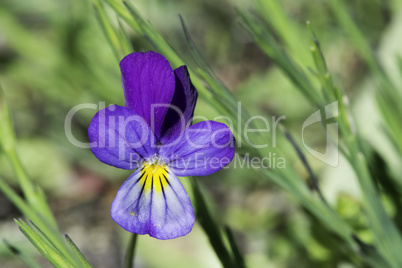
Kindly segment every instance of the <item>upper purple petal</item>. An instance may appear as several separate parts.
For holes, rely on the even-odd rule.
[[[232,133],[228,127],[224,124],[213,121],[204,121],[195,124],[183,132],[177,141],[171,144],[164,144],[159,151],[159,155],[167,164],[174,173],[179,176],[202,176],[209,175],[218,171],[230,163],[233,158],[235,152],[234,147],[235,141]]]
[[[155,154],[157,149],[151,144],[156,142],[153,134],[148,125],[143,118],[128,108],[115,105],[112,105],[99,111],[93,118],[88,129],[88,133],[91,149],[94,155],[102,162],[123,169],[134,169],[138,167],[142,159],[145,159]]]
[[[169,142],[174,139],[191,124],[198,95],[197,91],[191,82],[189,73],[186,66],[182,66],[174,70],[176,83],[175,86],[175,91],[171,102],[171,106],[166,115],[162,129],[162,133],[161,142],[164,143]]]
[[[175,90],[175,77],[172,69],[168,61],[161,55],[152,51],[147,52],[142,52],[132,53],[123,58],[120,63],[120,67],[122,75],[122,81],[125,99],[125,106],[133,110],[139,115],[143,117],[155,134],[159,140],[164,119]]]

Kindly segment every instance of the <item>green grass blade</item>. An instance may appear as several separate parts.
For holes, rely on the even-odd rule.
[[[55,267],[69,267],[74,268],[74,265],[62,256],[58,250],[56,249],[39,235],[27,224],[23,220],[16,221],[21,231],[28,239],[46,259]]]
[[[4,91],[0,84],[0,146],[11,165],[14,171],[24,195],[28,202],[37,212],[42,214],[49,222],[55,226],[57,225],[46,199],[41,191],[34,187],[27,174],[16,151],[15,135],[11,118],[11,113],[6,101]]]
[[[65,238],[67,242],[76,255],[77,256],[78,256],[81,266],[81,267],[85,268],[89,268],[92,267],[88,261],[83,254],[70,237],[66,234],[65,233]]]
[[[121,52],[122,51],[121,46],[118,35],[113,27],[110,23],[110,21],[107,17],[102,4],[99,0],[92,0],[93,5],[95,12],[96,17],[103,31],[105,36],[110,44],[110,46],[112,49],[114,54],[117,61],[119,63],[123,56]]]
[[[322,102],[322,97],[310,79],[305,74],[298,64],[291,59],[273,37],[273,35],[263,27],[262,19],[247,15],[239,10],[238,13],[242,19],[245,29],[254,41],[276,64],[290,79],[304,95],[308,97],[307,99],[313,106],[318,107]]]
[[[3,239],[3,241],[6,245],[9,250],[17,257],[21,260],[27,265],[32,268],[40,268],[43,266],[41,266],[33,259],[29,256],[27,255],[19,249],[9,243],[7,240]]]
[[[72,263],[76,263],[77,258],[63,240],[58,232],[53,225],[52,225],[45,219],[39,215],[10,187],[0,178],[0,189],[5,195],[18,209],[21,213],[43,229],[47,231],[46,235],[53,245],[58,248],[60,252],[62,252],[66,259],[67,259]]]
[[[197,183],[194,178],[191,178],[191,183],[195,201],[195,209],[198,221],[204,230],[207,235],[210,242],[217,256],[221,262],[222,266],[226,268],[235,268],[237,264],[233,262],[232,257],[228,249],[225,244],[223,239],[222,234],[218,226],[214,221],[208,209],[203,196]]]
[[[397,144],[397,149],[402,160],[402,126],[399,122],[399,115],[402,114],[402,107],[400,103],[402,100],[402,94],[384,71],[376,57],[369,43],[357,24],[352,18],[343,0],[329,0],[328,2],[339,23],[348,35],[355,47],[357,52],[363,57],[374,77],[374,81],[378,89],[376,93],[376,99],[386,126],[395,144]],[[395,61],[399,61],[397,57]]]
[[[255,0],[256,4],[255,4],[257,12],[258,12],[263,20],[267,22],[270,26],[280,37],[287,49],[299,65],[306,67],[312,66],[313,62],[311,56],[308,52],[308,50],[299,49],[304,46],[300,44],[308,45],[308,39],[303,33],[303,29],[292,20],[286,13],[279,0]]]
[[[124,56],[129,54],[135,51],[131,42],[130,41],[128,36],[125,30],[121,20],[118,18],[117,18],[119,25],[119,29],[118,34],[121,45],[122,52]]]
[[[232,232],[230,228],[226,224],[225,228],[225,232],[229,242],[234,258],[235,264],[236,262],[237,267],[241,268],[245,268],[246,266],[244,259],[239,249],[235,240]]]
[[[231,98],[231,93],[222,84],[215,75],[210,67],[206,62],[197,47],[195,43],[192,39],[190,35],[183,19],[179,14],[179,16],[185,37],[190,48],[194,58],[200,67],[208,77],[212,80],[213,80],[213,83],[209,82],[210,85],[213,84],[217,85],[217,87],[213,87],[213,89],[216,88],[215,92],[220,95],[222,96],[226,96],[230,95]]]
[[[375,238],[375,245],[379,252],[391,267],[397,267],[402,265],[402,257],[396,249],[402,247],[402,238],[398,230],[383,206],[379,197],[379,194],[374,184],[374,180],[369,173],[369,169],[365,154],[362,146],[361,138],[358,134],[351,131],[349,121],[350,115],[348,115],[342,101],[341,100],[340,113],[341,115],[338,120],[341,132],[344,137],[345,144],[349,151],[351,164],[356,173],[365,202],[365,207]],[[312,41],[312,50],[319,76],[324,92],[327,92],[328,96],[337,92],[326,66],[322,51],[321,51],[316,38],[310,29]]]

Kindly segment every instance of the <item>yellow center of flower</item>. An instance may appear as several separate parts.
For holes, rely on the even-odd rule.
[[[140,183],[144,186],[143,191],[146,192],[153,190],[157,193],[161,193],[163,192],[163,188],[168,186],[168,172],[165,164],[151,163],[145,163],[142,168],[141,176],[140,179]]]

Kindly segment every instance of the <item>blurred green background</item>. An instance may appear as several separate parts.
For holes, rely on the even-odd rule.
[[[82,103],[100,103],[124,105],[118,63],[96,19],[90,1],[74,0],[1,0],[0,5],[0,81],[11,109],[18,140],[18,149],[30,177],[44,189],[63,233],[68,233],[83,252],[94,267],[120,267],[128,235],[109,217],[109,208],[118,188],[131,173],[101,164],[89,150],[75,147],[66,138],[64,123],[67,113],[75,106]],[[258,9],[257,1],[187,1],[137,0],[133,2],[143,16],[153,24],[190,65],[194,63],[178,17],[181,14],[192,37],[204,57],[219,78],[253,115],[272,116],[287,116],[283,122],[301,144],[301,125],[315,110],[289,80],[257,46],[243,28],[236,9],[246,11]],[[233,230],[240,249],[244,253],[248,267],[354,267],[347,252],[339,246],[337,238],[324,230],[320,222],[295,202],[294,198],[250,169],[232,168],[221,171],[211,176],[198,178],[214,216],[220,224],[228,224]],[[335,18],[327,2],[320,0],[287,0],[279,2],[297,30],[298,36],[288,36],[294,45],[290,52],[305,66],[313,65],[308,34],[305,22],[309,20],[321,42],[328,66],[336,82],[349,98],[357,127],[363,136],[387,163],[389,173],[398,175],[401,170],[399,158],[381,126],[381,119],[375,101],[375,89],[366,65]],[[349,11],[356,20],[384,68],[397,85],[401,83],[400,70],[394,59],[402,51],[402,11],[400,1],[357,0],[348,2]],[[208,240],[197,223],[193,231],[185,237],[169,241],[160,241],[143,236],[139,237],[136,258],[136,267],[221,267],[209,244]],[[307,155],[320,180],[321,188],[328,200],[366,243],[373,242],[361,204],[361,194],[354,175],[348,163],[341,156],[338,167],[332,168]],[[38,254],[14,224],[13,219],[21,216],[14,206],[0,193],[0,236],[34,255]],[[86,109],[78,112],[72,120],[72,131],[77,140],[85,142],[87,127],[96,110]],[[307,180],[308,175],[296,158],[293,149],[284,141],[279,140],[277,146],[283,146],[287,166],[295,169]],[[25,267],[4,245],[0,242],[0,267]],[[148,42],[123,24],[136,51],[147,51],[153,49]],[[317,130],[309,132],[306,142],[313,147],[322,149],[325,145],[325,134]],[[4,157],[0,156],[0,174],[11,185],[17,186],[13,173]],[[199,100],[195,114],[212,118],[218,115],[205,101]],[[395,215],[395,207],[384,199],[389,214]],[[40,255],[35,256],[46,268],[47,262]],[[275,20],[275,14],[264,13],[263,15]],[[107,9],[111,18],[117,17]]]

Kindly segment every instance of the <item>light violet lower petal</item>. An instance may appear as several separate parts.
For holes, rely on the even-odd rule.
[[[195,220],[193,211],[190,200],[186,192],[177,177],[167,168],[162,171],[156,171],[151,168],[143,167],[134,172],[130,177],[120,188],[115,199],[112,204],[111,213],[113,220],[126,230],[133,233],[142,234],[148,234],[152,237],[159,239],[171,239],[186,235],[191,231]]]

